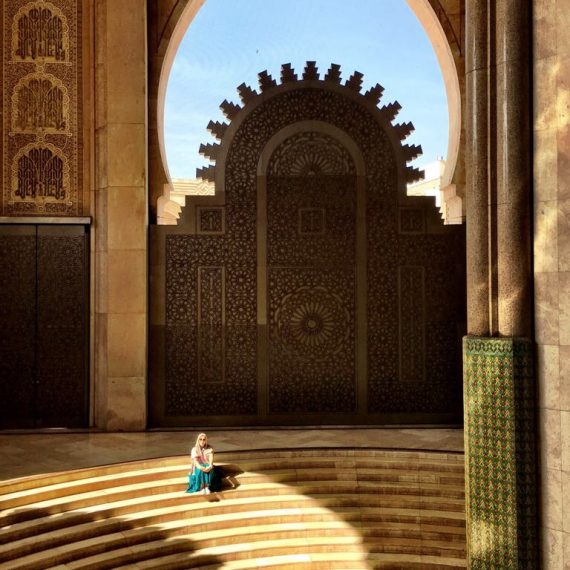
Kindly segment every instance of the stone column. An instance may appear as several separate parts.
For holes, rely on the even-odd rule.
[[[497,202],[498,274],[498,332],[501,336],[530,338],[532,334],[531,299],[532,274],[531,267],[531,174],[532,152],[531,128],[530,35],[531,31],[530,2],[522,0],[503,0],[496,3],[496,42],[495,63],[496,67],[497,149]]]
[[[464,376],[467,534],[469,568],[537,568],[537,512],[536,507],[535,410],[532,329],[530,211],[530,166],[532,158],[530,139],[530,57],[529,40],[530,18],[529,3],[523,0],[466,0],[467,39],[467,197],[468,335],[464,340]]]
[[[468,214],[466,221],[467,245],[467,299],[468,331],[469,335],[486,336],[490,335],[489,240],[489,219],[488,204],[489,200],[488,135],[489,101],[487,95],[488,91],[489,75],[487,19],[487,0],[469,0],[466,6],[466,94],[467,101],[466,118],[467,125],[466,132],[467,139],[466,150],[466,210]]]
[[[110,430],[143,430],[146,426],[147,283],[147,114],[146,91],[147,64],[146,47],[146,0],[95,0],[95,24],[96,62],[95,85],[95,136],[96,180],[94,225],[95,229],[95,355],[94,364],[95,426]]]

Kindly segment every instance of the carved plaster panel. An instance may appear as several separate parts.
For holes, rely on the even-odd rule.
[[[69,132],[69,123],[70,101],[66,88],[62,81],[51,74],[39,73],[33,73],[21,78],[15,88],[12,98],[12,132],[27,133],[33,134],[38,133],[64,133]]]
[[[0,167],[3,189],[0,199],[0,214],[5,215],[45,215],[74,216],[83,214],[81,125],[82,91],[82,58],[81,41],[82,19],[80,0],[38,0],[31,2],[23,0],[3,1],[2,82],[3,88],[2,99],[4,114],[2,121],[3,160]]]

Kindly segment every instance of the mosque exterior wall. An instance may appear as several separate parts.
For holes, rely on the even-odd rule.
[[[93,223],[90,233],[90,425],[109,430],[144,430],[147,424],[147,247],[149,178],[152,193],[161,194],[160,155],[154,138],[156,91],[165,39],[172,27],[168,14],[178,15],[186,3],[136,0],[50,0],[68,21],[68,37],[46,47],[44,65],[21,59],[38,53],[27,44],[14,67],[8,64],[13,54],[11,19],[28,1],[2,0],[3,66],[12,70],[2,81],[3,120],[2,127],[2,216],[22,216],[23,212],[9,211],[11,202],[27,207],[31,216],[45,216],[42,212],[55,209],[51,217],[65,216],[82,225],[89,216]],[[561,0],[533,0],[533,118],[534,164],[533,221],[534,307],[531,312],[537,349],[540,535],[543,568],[563,568],[570,563],[570,492],[570,407],[569,290],[568,165],[568,104],[569,48],[565,25],[570,19],[568,3]],[[24,108],[31,81],[53,85],[46,100],[50,113],[49,119]],[[40,156],[49,157],[50,184],[40,186],[35,179],[27,177],[24,163],[36,163]],[[462,9],[455,2],[438,2],[439,6],[450,14],[449,21],[462,44]],[[77,41],[79,25],[83,31],[82,49]],[[519,124],[506,125],[516,134]]]

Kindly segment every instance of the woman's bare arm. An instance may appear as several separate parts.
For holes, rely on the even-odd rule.
[[[205,469],[200,463],[198,460],[198,457],[195,451],[193,450],[191,455],[191,459],[193,467],[201,471],[205,471]]]
[[[208,466],[203,471],[208,472],[212,470],[214,465],[214,454],[213,450],[208,450],[207,454],[206,452],[206,457],[208,461]]]

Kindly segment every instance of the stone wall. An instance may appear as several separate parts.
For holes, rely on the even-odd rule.
[[[146,83],[147,71],[145,31],[146,23],[146,2],[142,0],[96,0],[95,5],[95,129],[96,157],[94,207],[95,220],[94,265],[94,366],[95,426],[110,430],[143,430],[146,426],[147,262],[146,244],[147,218],[147,115]]]
[[[542,510],[541,525],[543,564],[544,569],[570,568],[570,103],[570,37],[566,31],[570,17],[570,4],[565,0],[534,0],[534,255],[535,323],[537,350],[539,395],[540,457],[542,493]]]

